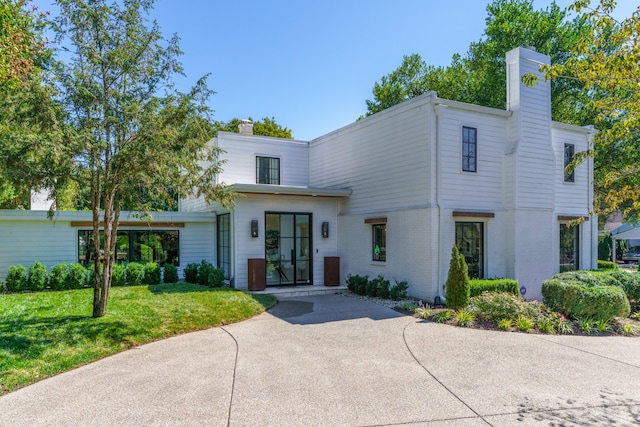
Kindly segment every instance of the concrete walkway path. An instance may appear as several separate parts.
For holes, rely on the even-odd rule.
[[[407,426],[640,426],[640,338],[530,335],[458,328],[421,321],[377,305],[341,295],[287,298],[267,313],[241,323],[180,336],[130,350],[0,397],[0,426]]]

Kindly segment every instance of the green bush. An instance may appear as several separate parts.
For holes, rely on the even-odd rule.
[[[368,276],[350,275],[350,273],[347,277],[346,281],[348,289],[358,295],[366,295],[366,287],[369,282]]]
[[[408,284],[406,281],[402,281],[398,282],[395,278],[395,284],[391,287],[390,292],[390,299],[397,301],[401,300],[407,297]]]
[[[178,270],[176,266],[172,264],[171,264],[166,263],[164,267],[164,275],[163,279],[164,283],[177,283],[178,281]]]
[[[213,267],[209,273],[207,284],[212,287],[219,288],[224,286],[224,270],[221,268]]]
[[[67,282],[69,274],[69,269],[68,265],[64,263],[60,263],[53,266],[50,273],[49,278],[49,285],[51,289],[56,290],[62,290],[67,288]]]
[[[452,249],[450,266],[446,283],[446,303],[447,307],[456,310],[464,308],[469,304],[470,294],[470,289],[468,273],[468,268],[463,255],[459,253],[458,248],[454,245]]]
[[[469,281],[470,289],[470,297],[475,297],[480,295],[484,292],[505,292],[520,296],[519,288],[519,284],[518,280],[502,278],[503,279],[472,279]]]
[[[142,284],[144,279],[145,269],[145,265],[140,263],[132,262],[126,265],[126,278],[128,285],[133,286],[138,286]]]
[[[590,318],[596,320],[607,320],[617,317],[628,317],[630,312],[630,305],[624,291],[619,286],[602,286],[586,285],[582,282],[575,279],[562,279],[556,277],[542,282],[542,292],[545,304],[552,309],[575,319]]]
[[[377,287],[378,279],[381,276],[378,276],[378,278],[368,281],[368,282],[365,287],[365,292],[366,296],[372,297],[376,297],[377,295]]]
[[[194,283],[198,283],[198,264],[196,263],[190,263],[184,268],[183,273],[184,274],[185,282],[191,283],[196,284]]]
[[[112,273],[111,286],[124,286],[126,283],[126,268],[124,264],[114,263],[112,267]]]
[[[88,277],[88,271],[82,264],[74,263],[69,265],[69,274],[67,282],[70,289],[80,289],[85,287],[87,283]]]
[[[161,283],[161,271],[160,267],[157,263],[153,262],[148,262],[144,264],[144,276],[143,283],[147,285],[153,285]]]
[[[376,290],[376,296],[385,299],[389,299],[390,295],[390,291],[391,285],[389,280],[385,279],[383,275],[380,275],[372,281],[375,282]]]
[[[515,321],[522,310],[523,302],[520,297],[512,293],[502,292],[492,292],[486,291],[480,295],[472,298],[470,305],[472,309],[480,319],[491,320],[498,322],[502,319],[508,319]]]
[[[27,281],[27,288],[32,291],[42,291],[47,286],[48,282],[48,275],[47,270],[45,265],[36,260],[33,265],[29,267]]]
[[[205,286],[209,284],[209,276],[212,274],[214,267],[213,265],[205,260],[202,260],[198,268],[197,279],[197,283],[201,285]]]
[[[6,288],[8,292],[19,292],[25,290],[27,285],[27,271],[25,267],[21,265],[13,265],[8,267],[7,273],[5,281]]]
[[[617,263],[611,261],[599,260],[598,261],[598,269],[601,270],[612,270],[617,269],[619,268]]]
[[[636,273],[630,273],[623,271],[614,271],[607,273],[612,277],[618,282],[619,286],[621,286],[630,301],[633,300],[640,303],[640,274]]]

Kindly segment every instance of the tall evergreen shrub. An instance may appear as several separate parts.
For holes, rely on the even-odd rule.
[[[177,283],[178,281],[178,271],[176,265],[166,263],[164,267],[164,275],[163,279],[164,283]]]
[[[468,274],[468,268],[464,256],[460,254],[455,244],[452,249],[450,265],[448,276],[446,283],[446,306],[452,309],[460,309],[465,307],[469,304],[470,298],[470,286]]]
[[[63,290],[68,286],[67,282],[69,274],[69,266],[65,263],[60,263],[53,266],[49,278],[49,286],[54,290]]]
[[[27,286],[29,290],[34,291],[40,291],[44,290],[48,283],[48,275],[47,270],[45,265],[40,262],[36,260],[33,265],[29,267],[27,282]]]
[[[25,290],[27,285],[27,272],[25,267],[21,265],[12,265],[8,267],[6,278],[5,281],[6,288],[8,292],[19,292]]]

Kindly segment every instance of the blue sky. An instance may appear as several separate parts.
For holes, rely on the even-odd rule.
[[[181,37],[182,61],[188,78],[177,80],[184,90],[205,74],[210,73],[208,84],[216,93],[211,99],[211,106],[215,111],[215,119],[225,121],[234,117],[259,119],[274,116],[278,123],[291,129],[296,139],[309,140],[348,124],[366,111],[365,99],[370,99],[374,83],[400,65],[403,55],[418,53],[431,65],[448,65],[453,54],[466,52],[470,43],[482,38],[488,1],[482,0],[277,0],[245,0],[241,2],[226,0],[157,0],[152,17],[157,20],[165,36],[176,33]],[[624,17],[630,16],[640,0],[620,0],[619,13]],[[50,9],[51,0],[35,0],[41,11]],[[535,8],[547,8],[551,0],[534,0]],[[572,0],[558,0],[557,4],[565,8]]]

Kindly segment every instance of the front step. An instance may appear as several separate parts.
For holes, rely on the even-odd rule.
[[[267,287],[264,291],[244,291],[251,295],[270,294],[276,296],[277,299],[284,298],[304,296],[309,296],[333,294],[349,291],[348,290],[347,286],[343,285],[339,286],[324,286],[302,285],[298,286]]]

